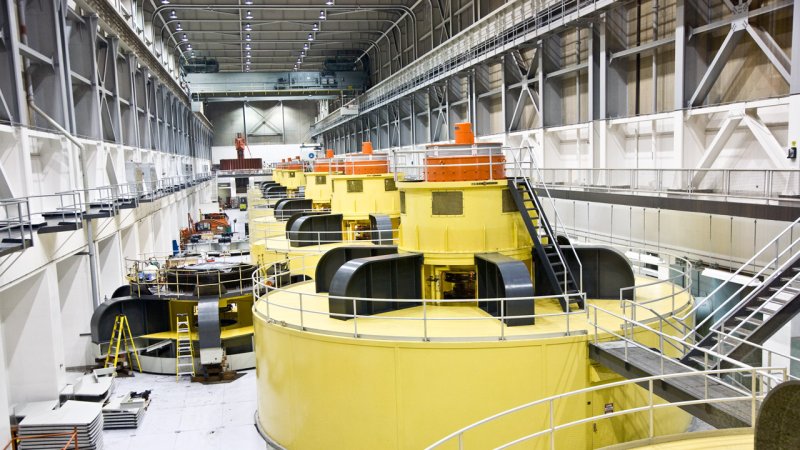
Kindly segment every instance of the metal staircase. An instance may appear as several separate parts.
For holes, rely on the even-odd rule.
[[[534,263],[537,273],[545,275],[543,280],[537,280],[536,295],[557,295],[563,311],[568,312],[573,304],[579,309],[584,309],[584,296],[580,295],[583,291],[582,268],[578,255],[571,243],[559,246],[557,233],[544,213],[542,202],[532,185],[530,179],[524,175],[523,164],[530,164],[530,171],[538,171],[532,151],[528,148],[522,148],[523,152],[516,161],[514,176],[508,178],[509,191],[516,207],[520,213],[526,228],[534,244]],[[577,277],[566,258],[574,259],[573,264],[577,266],[579,272]],[[545,185],[545,192],[549,196]]]
[[[766,264],[754,279],[764,277],[763,281],[736,303],[737,295],[744,290],[744,285],[721,304],[719,309],[728,308],[727,312],[708,327],[707,331],[700,332],[700,327],[710,320],[713,314],[698,323],[687,337],[695,338],[699,348],[707,349],[716,354],[735,360],[742,361],[755,349],[754,345],[761,345],[786,324],[800,311],[800,247],[799,237],[781,251],[777,250],[773,259]],[[709,359],[701,355],[702,351],[695,349],[687,354],[681,361],[701,369],[719,366],[723,361],[719,358]],[[798,221],[796,221],[764,248],[770,248],[789,232]],[[766,274],[768,267],[774,267],[772,274]],[[714,290],[712,294],[728,283],[730,279]],[[763,250],[756,255],[763,255],[767,250]],[[749,265],[749,261],[737,273]]]
[[[591,358],[627,378],[682,373],[707,373],[709,369],[722,371],[715,377],[684,378],[679,382],[666,382],[656,390],[661,397],[693,403],[696,399],[709,396],[709,392],[718,398],[732,397],[738,392],[753,392],[758,388],[756,380],[746,377],[734,378],[732,372],[771,364],[775,359],[800,364],[800,359],[777,352],[762,345],[776,332],[790,321],[800,309],[800,237],[794,238],[800,218],[787,227],[719,286],[685,313],[662,315],[645,305],[626,300],[627,312],[618,313],[596,305],[588,305],[587,316],[591,327],[595,328],[595,337],[589,348]],[[703,409],[684,407],[687,411],[717,427],[750,426],[757,404],[746,405],[733,402]],[[708,308],[716,294],[733,285],[740,287],[714,308]],[[622,331],[605,327],[602,323],[603,316],[622,322]],[[713,309],[706,317],[692,326],[695,314],[700,308]],[[647,321],[637,321],[637,310]],[[755,267],[762,267],[751,277],[744,275],[753,272]],[[652,337],[657,337],[657,348],[653,343]],[[793,378],[787,371],[784,375]]]

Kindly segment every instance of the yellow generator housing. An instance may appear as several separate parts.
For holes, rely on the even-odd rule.
[[[400,197],[394,174],[389,173],[381,174],[349,175],[332,175],[332,188],[331,211],[343,214],[343,229],[347,234],[347,240],[357,240],[359,231],[370,229],[370,214],[381,214],[389,216],[392,221],[393,229],[398,229],[400,214]]]
[[[315,172],[305,172],[305,198],[312,199],[312,209],[327,209],[331,208],[332,189],[333,182],[332,177],[336,173],[326,172]]]

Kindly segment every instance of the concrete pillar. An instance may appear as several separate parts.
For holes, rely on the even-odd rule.
[[[55,265],[50,264],[37,273],[3,290],[0,296],[4,301],[0,303],[0,318],[8,384],[14,388],[9,391],[8,405],[18,405],[33,401],[56,400],[65,382],[64,357],[58,287],[58,282]]]

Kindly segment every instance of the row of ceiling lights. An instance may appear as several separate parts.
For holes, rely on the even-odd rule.
[[[250,72],[251,52],[252,47],[250,43],[252,39],[248,32],[245,36],[245,65],[244,72]],[[298,69],[310,48],[310,43],[304,43],[303,47],[294,66],[295,71]],[[181,42],[186,44],[186,49],[191,51],[191,56],[195,56],[191,44],[186,33],[182,33]],[[319,29],[319,23],[315,22],[312,27],[312,33],[308,33],[307,40],[310,42],[314,40],[314,35]],[[254,17],[251,10],[247,10],[244,17],[245,19],[250,20]],[[175,10],[170,10],[169,19],[175,20],[178,18]],[[319,20],[324,21],[327,17],[324,10],[320,10]],[[252,26],[249,22],[244,25],[244,31],[252,31]],[[335,0],[326,0],[325,3],[328,7],[335,5]],[[183,31],[182,25],[179,21],[176,25],[176,31]],[[244,5],[252,5],[254,0],[244,0]],[[169,4],[171,0],[161,0],[161,4]]]
[[[294,70],[297,71],[302,63],[307,53],[310,49],[310,43],[304,43],[303,47],[294,66]],[[319,23],[315,22],[312,27],[312,33],[309,33],[307,39],[310,42],[314,40],[314,35],[312,35],[320,30]],[[319,20],[323,21],[327,18],[324,10],[321,10],[319,16]],[[328,6],[332,6],[335,4],[335,0],[326,0],[325,4]]]

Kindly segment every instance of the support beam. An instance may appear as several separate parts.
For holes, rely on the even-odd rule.
[[[793,168],[786,157],[784,147],[781,145],[767,126],[758,116],[756,110],[747,110],[743,120],[744,124],[749,128],[769,159],[774,164],[774,168],[789,170]]]
[[[780,46],[769,33],[759,26],[749,24],[746,29],[748,33],[765,54],[769,60],[775,67],[783,78],[789,83],[791,83],[791,63],[789,57],[785,54]]]
[[[727,62],[744,35],[747,24],[745,19],[732,24],[731,29],[727,35],[721,46],[699,83],[689,102],[689,107],[698,106],[704,102]]]
[[[726,144],[744,117],[744,111],[732,111],[729,115],[723,122],[720,128],[701,157],[696,167],[697,171],[692,178],[691,186],[698,189],[707,172],[699,169],[707,169],[711,168]]]

